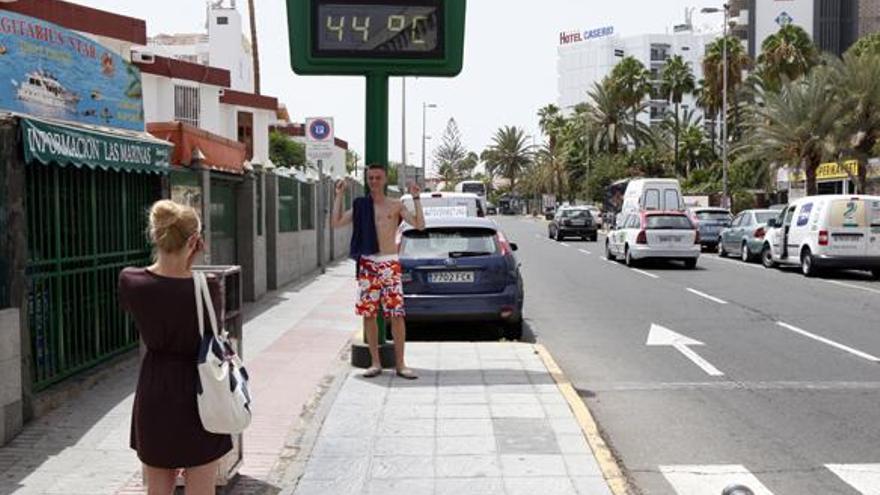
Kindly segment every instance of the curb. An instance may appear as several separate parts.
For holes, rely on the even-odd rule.
[[[614,495],[629,495],[628,481],[616,459],[602,437],[593,416],[564,373],[559,367],[547,349],[542,344],[534,344],[534,347],[572,410],[587,440],[608,485]]]

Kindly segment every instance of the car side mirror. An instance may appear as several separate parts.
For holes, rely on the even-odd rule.
[[[517,251],[518,249],[518,244],[513,242],[510,242],[509,244],[512,251]]]

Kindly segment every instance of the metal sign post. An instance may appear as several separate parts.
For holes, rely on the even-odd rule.
[[[291,61],[294,72],[301,75],[360,75],[366,77],[366,163],[388,164],[388,78],[394,76],[431,76],[454,77],[461,71],[463,64],[466,0],[396,0],[392,3],[385,0],[287,0]],[[363,350],[355,348],[351,358],[356,365],[363,362],[356,357]],[[380,332],[380,342],[384,344],[384,332]],[[380,319],[380,330],[385,325]]]

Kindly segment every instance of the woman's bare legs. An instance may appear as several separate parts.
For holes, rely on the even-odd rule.
[[[148,489],[148,495],[168,495],[172,494],[176,477],[176,469],[157,468],[144,464],[145,481]]]
[[[187,468],[185,471],[186,484],[185,489],[185,495],[215,495],[215,488],[218,459],[209,463],[199,466]]]

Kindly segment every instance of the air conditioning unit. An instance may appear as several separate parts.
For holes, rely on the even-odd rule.
[[[150,64],[155,63],[155,54],[148,52],[144,52],[132,50],[131,55],[131,60],[133,63]]]

